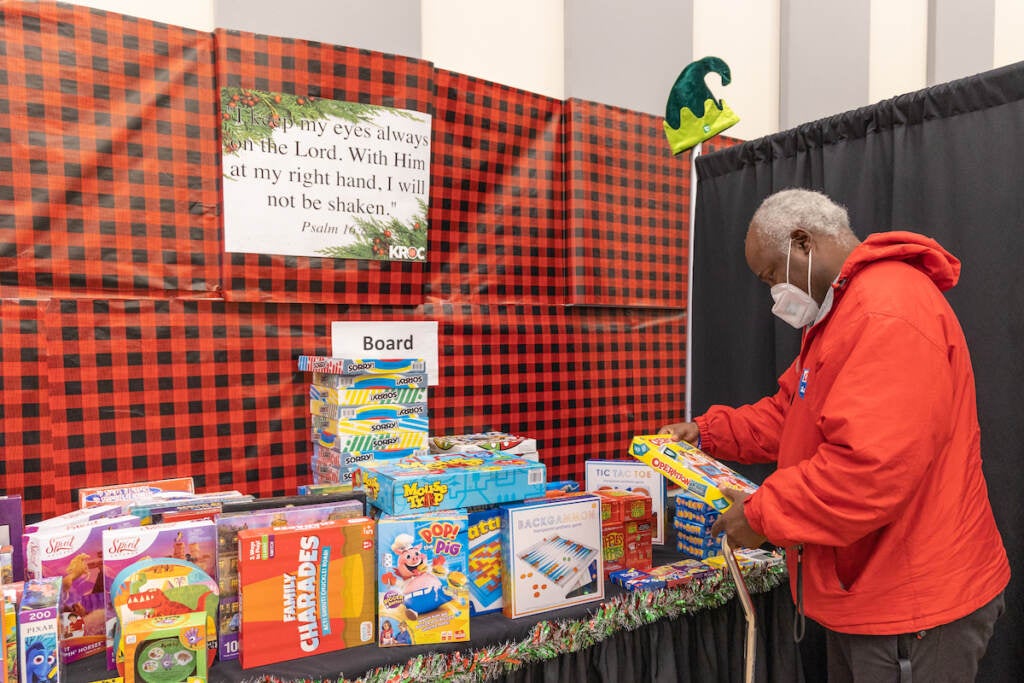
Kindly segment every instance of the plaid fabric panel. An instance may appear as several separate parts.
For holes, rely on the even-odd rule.
[[[689,191],[690,155],[671,155],[660,118],[607,105],[573,99],[566,102],[566,163],[569,186],[568,199],[569,273],[572,303],[585,304],[685,308],[687,298]]]
[[[680,312],[530,305],[445,304],[425,307],[427,316],[439,318],[439,350],[442,360],[441,377],[430,398],[431,433],[436,435],[498,430],[536,438],[541,461],[547,465],[549,480],[583,480],[586,459],[627,459],[632,436],[657,430],[661,425],[681,418],[684,406],[685,316]]]
[[[201,491],[235,489],[262,496],[292,494],[299,483],[309,483],[308,467],[311,451],[308,389],[311,376],[296,369],[300,354],[330,354],[330,321],[342,319],[403,319],[412,313],[368,307],[331,307],[209,301],[55,300],[48,313],[51,361],[53,444],[57,508],[60,512],[77,506],[77,489],[82,486],[191,475]]]
[[[211,35],[113,13],[48,2],[8,2],[0,8],[0,110],[0,289],[5,297],[27,298],[101,293],[105,296],[206,296],[219,286],[219,250],[217,178],[210,172],[217,162],[217,118],[210,101],[214,82]]]
[[[23,509],[29,524],[55,514],[53,471],[54,465],[51,446],[50,407],[46,398],[52,379],[47,357],[44,324],[44,304],[35,301],[0,299],[0,394],[3,398],[0,408],[0,449],[3,453],[0,463],[0,495],[17,494],[23,496]]]
[[[563,303],[566,296],[566,249],[564,227],[564,192],[561,131],[562,101],[443,70],[437,70],[431,193],[427,301]]]
[[[241,87],[402,108],[432,114],[432,68],[428,62],[405,57],[307,41],[217,29],[216,34],[217,87]],[[339,303],[416,304],[423,301],[424,263],[375,261],[232,253],[224,255],[224,297],[231,300],[254,300]],[[211,103],[219,101],[219,96],[211,91]],[[428,261],[437,257],[428,249]]]
[[[584,459],[625,457],[630,438],[676,418],[683,412],[686,329],[670,293],[685,303],[685,289],[629,270],[622,250],[639,253],[654,232],[666,239],[679,202],[688,198],[667,180],[685,160],[676,158],[635,169],[633,158],[654,159],[665,142],[649,117],[582,102],[568,103],[441,70],[417,60],[308,42],[229,32],[207,35],[111,13],[50,3],[6,3],[0,10],[0,102],[9,116],[0,129],[0,230],[0,285],[3,289],[0,375],[3,385],[4,488],[24,491],[29,521],[72,509],[80,486],[192,474],[201,490],[237,489],[262,496],[289,493],[309,479],[308,374],[297,371],[298,355],[329,355],[332,320],[439,320],[442,377],[429,396],[431,432],[451,434],[496,429],[536,437],[551,479],[582,478]],[[435,116],[428,264],[220,253],[216,106],[219,83],[401,107]],[[602,226],[593,236],[566,212],[582,210],[588,222],[592,188]],[[576,148],[598,146],[622,158],[610,172]],[[617,251],[611,260],[588,248],[578,257],[582,242]],[[580,145],[567,139],[585,129]],[[678,259],[685,284],[685,250]],[[582,199],[572,189],[585,182]]]

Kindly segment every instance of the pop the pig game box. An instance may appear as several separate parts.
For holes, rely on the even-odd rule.
[[[467,515],[465,511],[448,511],[396,517],[384,515],[378,521],[378,590],[379,646],[414,645],[466,641],[470,638],[470,616],[467,568]]]
[[[704,501],[722,512],[732,504],[721,493],[721,487],[735,488],[750,494],[757,490],[757,486],[739,474],[685,441],[678,442],[665,435],[642,435],[633,437],[630,450],[633,456],[678,485],[687,493]]]
[[[239,635],[241,667],[248,668],[372,643],[374,639],[374,619],[375,523],[366,516],[313,524],[267,529],[251,529],[238,532],[241,627]]]
[[[499,504],[544,495],[545,490],[546,470],[544,465],[518,456],[476,453],[472,454],[435,454],[360,464],[359,479],[370,503],[388,514],[399,515],[422,512]]]
[[[601,502],[595,495],[569,497],[528,501],[502,507],[503,596],[505,617],[514,618],[604,598],[604,580],[601,527]]]

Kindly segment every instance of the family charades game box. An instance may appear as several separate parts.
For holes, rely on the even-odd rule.
[[[374,639],[375,589],[375,523],[366,516],[302,525],[238,531],[238,566],[241,604],[240,663],[245,668],[294,659],[371,643]]]

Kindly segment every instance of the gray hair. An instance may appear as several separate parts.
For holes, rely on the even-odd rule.
[[[792,231],[798,227],[812,234],[832,237],[841,242],[856,241],[856,237],[850,228],[847,210],[822,193],[804,189],[787,189],[775,193],[764,199],[751,220],[751,227],[757,231],[765,245],[774,246],[784,253],[790,240]]]

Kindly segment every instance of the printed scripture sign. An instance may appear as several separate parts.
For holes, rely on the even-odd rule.
[[[225,251],[318,257],[405,261],[426,261],[431,116],[414,111],[228,86],[221,90],[221,114]]]

